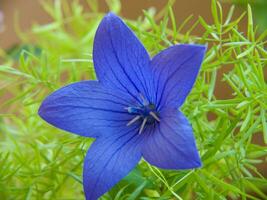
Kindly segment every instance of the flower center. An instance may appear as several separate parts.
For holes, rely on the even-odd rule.
[[[129,126],[135,123],[136,122],[141,122],[141,126],[139,130],[139,134],[141,134],[144,129],[146,125],[154,124],[156,122],[160,122],[159,114],[156,110],[156,108],[154,104],[150,103],[149,104],[147,100],[146,101],[142,95],[142,105],[138,106],[130,106],[126,108],[129,114],[134,115],[136,116],[126,124]]]

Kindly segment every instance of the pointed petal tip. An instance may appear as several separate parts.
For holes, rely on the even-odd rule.
[[[112,12],[108,12],[104,17],[103,19],[108,19],[112,20],[113,18],[113,20],[116,19],[120,19],[120,17],[116,15],[116,14]]]
[[[41,104],[39,108],[38,109],[38,114],[43,120],[44,118],[44,105],[45,99]]]
[[[200,44],[202,45],[197,45],[203,52],[204,54],[206,52],[208,48],[208,44]]]
[[[111,11],[109,11],[108,13],[107,11],[106,17],[110,17],[115,16],[117,15]]]
[[[53,99],[54,93],[57,91],[53,92],[43,99],[43,100],[40,105],[38,109],[38,114],[43,120],[47,121],[46,118],[47,113],[49,105]],[[63,86],[62,88],[64,88]]]
[[[201,159],[199,157],[199,160],[197,160],[194,167],[192,168],[199,169],[197,168],[202,168],[203,166]]]
[[[102,20],[103,21],[105,21],[108,25],[109,26],[113,26],[113,24],[120,23],[124,24],[125,25],[126,25],[124,21],[123,21],[121,17],[112,12],[108,12],[104,17]]]
[[[195,45],[201,49],[201,52],[202,50],[204,54],[206,52],[208,48],[208,44],[202,44],[200,45]]]
[[[49,107],[47,103],[48,103],[49,99],[50,96],[49,96],[45,98],[38,109],[38,114],[40,118],[49,124],[53,125],[53,126],[57,127],[51,120],[51,116],[49,116],[49,112],[47,108]]]
[[[190,162],[191,164],[187,165],[189,166],[184,169],[198,169],[202,167],[203,165],[200,157],[198,153],[198,151],[196,156],[195,154],[195,158],[191,161]]]

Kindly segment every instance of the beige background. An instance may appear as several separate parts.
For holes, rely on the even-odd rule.
[[[38,0],[0,0],[0,9],[4,15],[4,31],[0,33],[0,48],[7,48],[12,46],[19,41],[16,35],[14,25],[17,21],[19,25],[24,31],[30,28],[32,24],[37,23],[43,24],[48,23],[50,19],[41,6]],[[178,24],[182,22],[185,18],[192,14],[196,17],[200,15],[209,21],[211,21],[210,6],[210,0],[177,0],[174,5],[174,9],[176,18]],[[166,5],[167,0],[122,0],[122,15],[126,17],[134,19],[138,16],[142,15],[142,10],[151,7],[155,7],[159,9]],[[105,0],[99,0],[102,10],[106,11]],[[85,5],[84,7],[87,8],[85,0],[80,0],[81,3]]]

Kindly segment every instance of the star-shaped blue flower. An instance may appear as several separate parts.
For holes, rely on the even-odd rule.
[[[39,109],[39,115],[47,122],[61,129],[83,136],[97,138],[91,146],[85,158],[83,174],[84,189],[87,200],[93,200],[98,198],[106,192],[124,177],[135,167],[142,157],[151,164],[164,169],[187,169],[200,167],[201,163],[195,142],[191,126],[186,118],[178,109],[184,102],[195,81],[207,47],[200,45],[175,45],[161,52],[151,59],[143,46],[134,34],[123,22],[120,18],[110,12],[103,19],[97,30],[94,43],[93,58],[98,81],[81,81],[64,87],[56,91],[46,98]]]

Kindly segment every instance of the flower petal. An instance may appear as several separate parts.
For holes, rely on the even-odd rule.
[[[79,135],[89,137],[97,137],[104,133],[106,135],[111,134],[116,134],[118,127],[125,126],[132,117],[128,113],[124,108],[131,104],[131,97],[114,90],[111,91],[102,86],[98,81],[83,81],[81,82],[74,83],[57,90],[45,99],[39,109],[39,115],[47,122],[61,129],[78,134]]]
[[[159,108],[169,105],[174,107],[178,107],[182,105],[189,92],[190,92],[195,81],[206,51],[206,46],[198,45],[175,45],[161,52],[152,59],[151,65],[153,69],[154,77],[154,83],[156,86],[156,101]]]
[[[135,35],[120,18],[110,12],[104,17],[97,30],[94,42],[93,55],[95,70],[99,81],[108,87],[112,87],[129,93],[139,102],[138,93],[140,93],[150,100],[151,96],[150,94],[151,88],[150,82],[152,75],[149,65],[150,59],[148,53]]]
[[[95,200],[105,193],[110,189],[131,171],[137,164],[141,158],[141,137],[137,134],[138,130],[138,126],[134,126],[130,128],[125,128],[120,130],[119,136],[115,137],[114,136],[97,138],[90,148],[86,156],[84,164],[83,177],[83,182],[85,195],[87,200]]]
[[[147,134],[143,144],[142,151],[143,157],[150,163],[160,168],[167,169],[187,169],[200,167],[201,163],[195,142],[191,126],[190,125],[187,120],[181,112],[176,110],[165,110],[161,115],[161,120],[159,124],[153,129],[151,129],[151,133]]]

